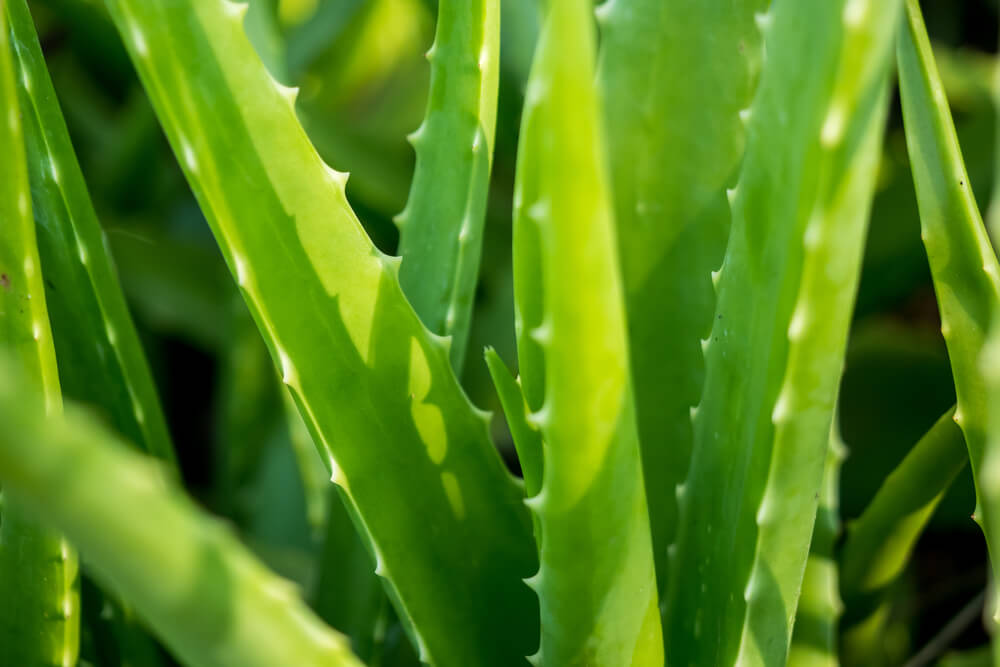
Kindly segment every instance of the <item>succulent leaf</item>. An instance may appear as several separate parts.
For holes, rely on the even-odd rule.
[[[846,539],[841,552],[841,593],[847,610],[844,619],[843,658],[846,664],[876,664],[884,634],[884,610],[885,594],[903,572],[917,540],[949,486],[969,460],[962,433],[954,421],[953,407],[924,435],[885,481],[859,518],[849,524]]]
[[[518,382],[511,374],[502,360],[493,348],[487,348],[484,356],[508,423],[520,463],[527,497],[534,496],[540,491],[542,483],[543,458],[541,432],[529,421],[530,415]]]
[[[608,0],[600,9],[601,41],[598,74],[604,109],[622,272],[626,298],[630,348],[640,437],[660,593],[664,593],[668,569],[667,548],[675,539],[677,516],[676,485],[682,482],[689,464],[693,435],[689,409],[698,403],[704,375],[704,357],[700,343],[710,330],[716,299],[709,273],[721,264],[731,219],[725,190],[732,185],[743,153],[745,130],[738,113],[750,105],[760,63],[760,35],[753,16],[769,4],[764,0],[679,0]]]
[[[804,575],[801,594],[787,663],[789,667],[836,667],[840,665],[838,645],[838,622],[843,609],[839,588],[839,567],[834,550],[841,531],[839,500],[840,494],[840,471],[847,449],[841,437],[836,413],[831,424],[830,437],[823,475],[823,480],[812,541]]]
[[[538,520],[541,566],[529,584],[538,592],[541,610],[541,644],[532,661],[545,666],[662,665],[663,658],[654,567],[629,368],[623,294],[618,268],[611,195],[606,169],[600,110],[594,79],[595,37],[589,0],[553,0],[548,3],[528,85],[518,153],[514,231],[515,285],[521,375],[531,423],[542,435],[541,488],[526,501]],[[508,418],[517,423],[521,401],[511,400],[507,390]],[[533,456],[528,456],[530,475],[538,475]]]
[[[765,57],[757,96],[747,112],[747,148],[739,183],[732,191],[733,223],[723,264],[716,274],[718,297],[712,332],[706,346],[706,377],[700,405],[693,410],[694,448],[688,478],[679,488],[680,520],[665,612],[668,660],[672,664],[776,665],[785,663],[818,500],[834,399],[842,366],[885,115],[888,63],[900,3],[853,0],[820,4],[778,0],[758,20],[764,34]]]
[[[79,167],[38,40],[26,0],[7,1],[21,113],[23,119],[34,216],[62,389],[66,397],[89,402],[106,414],[114,426],[141,449],[173,463],[173,448],[145,356],[134,326],[104,236]]]
[[[61,393],[32,214],[22,119],[18,104],[6,1],[0,0],[0,146],[5,147],[0,162],[0,344],[12,357],[28,384],[24,390],[43,397],[46,414],[57,415],[62,409]],[[62,536],[37,521],[24,504],[4,489],[0,512],[0,661],[2,665],[75,665],[79,648],[79,612],[78,563],[76,553]]]
[[[35,406],[31,387],[6,365],[0,367],[0,475],[7,491],[48,522],[65,531],[103,581],[131,603],[184,663],[201,666],[263,666],[283,665],[360,667],[345,638],[322,624],[299,598],[292,585],[267,571],[236,539],[225,526],[201,513],[177,488],[158,462],[130,450],[82,411],[68,411],[65,419],[46,417]]]
[[[274,82],[255,54],[242,28],[244,5],[215,0],[108,0],[108,5],[167,134],[282,377],[305,420],[333,480],[341,485],[393,599],[425,661],[440,665],[518,665],[537,638],[537,606],[522,580],[535,566],[530,518],[522,503],[522,491],[506,471],[488,436],[486,416],[469,403],[452,372],[446,341],[426,330],[402,294],[397,277],[399,260],[383,255],[371,244],[345,199],[343,175],[324,165],[296,118],[293,92]],[[493,629],[499,623],[510,630],[501,636]]]
[[[400,229],[400,283],[408,299],[431,332],[452,338],[451,359],[457,371],[462,368],[479,268],[494,141],[499,74],[500,0],[439,0],[437,10],[437,29],[434,42],[428,53],[431,69],[430,90],[424,122],[410,138],[416,152],[416,167],[406,208],[396,219]]]
[[[987,383],[980,366],[982,352],[992,315],[1000,302],[1000,267],[973,195],[950,113],[918,3],[913,0],[906,0],[906,19],[901,27],[897,47],[900,91],[907,144],[920,214],[922,237],[928,258],[942,322],[941,328],[947,347],[955,383],[957,406],[954,418],[965,436],[978,499],[976,517],[984,531],[991,558],[994,581],[1000,573],[1000,535],[992,529],[993,519],[982,516],[989,511],[982,503],[983,470],[990,407]]]

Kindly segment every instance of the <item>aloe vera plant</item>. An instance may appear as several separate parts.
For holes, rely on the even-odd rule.
[[[945,92],[956,73],[939,75],[917,0],[606,0],[545,0],[480,0],[317,2],[182,0],[0,0],[0,249],[0,662],[13,665],[136,664],[254,665],[623,666],[884,664],[894,598],[936,509],[970,460],[979,500],[976,515],[994,557],[1000,517],[997,323],[1000,269],[978,210]],[[938,381],[957,394],[957,406],[887,459],[873,495],[857,503],[850,457],[859,434],[850,382],[841,384],[853,329],[867,322],[854,303],[869,278],[865,247],[872,207],[886,178],[913,188],[951,373]],[[100,61],[139,106],[133,135],[86,97],[75,58],[59,60],[45,32],[72,15],[80,30],[121,39]],[[176,338],[198,349],[195,380],[179,374]],[[897,176],[879,163],[904,138],[911,168]],[[887,124],[896,65],[904,128]],[[132,171],[133,197],[96,173],[113,162],[116,179]],[[183,412],[193,409],[213,425],[209,438]],[[427,61],[411,50],[417,34],[428,40]],[[183,402],[177,396],[213,381],[218,385]]]

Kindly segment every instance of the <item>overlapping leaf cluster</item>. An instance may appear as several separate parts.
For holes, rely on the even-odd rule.
[[[606,0],[595,17],[589,0],[546,0],[536,21],[529,8],[493,0],[439,0],[424,121],[410,137],[417,162],[399,227],[399,257],[380,250],[348,201],[398,203],[391,173],[380,179],[345,136],[308,130],[323,102],[341,110],[336,92],[305,109],[288,81],[315,52],[278,49],[280,17],[299,5],[221,0],[106,0],[107,11],[236,285],[160,310],[167,319],[228,309],[235,290],[250,316],[194,330],[224,360],[223,505],[236,513],[260,432],[278,423],[289,442],[308,540],[318,543],[310,602],[180,490],[175,453],[145,355],[60,108],[26,0],[0,0],[0,144],[0,268],[0,482],[0,656],[6,664],[76,664],[82,633],[97,660],[159,664],[163,659],[145,626],[182,662],[200,665],[546,665],[814,665],[870,661],[887,619],[886,595],[950,481],[970,459],[980,502],[976,513],[994,557],[1000,548],[1000,422],[990,401],[1000,390],[995,355],[1000,269],[976,205],[916,0]],[[841,541],[838,490],[844,450],[835,413],[883,145],[895,62],[923,234],[957,393],[957,404],[917,443]],[[512,191],[511,285],[517,376],[491,348],[485,359],[512,438],[521,477],[509,473],[491,437],[491,416],[470,402],[459,374],[479,361],[470,346],[495,161],[504,128],[498,118],[504,67],[525,76]],[[379,1],[317,11],[337,48],[371,39],[381,20],[404,33],[418,3]],[[78,548],[101,613],[81,615]],[[378,64],[358,61],[335,78],[344,95]],[[359,186],[324,160],[313,141],[331,146],[338,167],[359,160]],[[508,22],[538,39],[529,61],[500,24]]]

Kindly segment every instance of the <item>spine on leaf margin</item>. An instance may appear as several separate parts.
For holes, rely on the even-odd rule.
[[[334,482],[341,485],[377,565],[424,661],[440,665],[517,665],[538,639],[537,602],[521,580],[536,566],[530,518],[522,503],[522,491],[506,471],[488,436],[488,416],[471,406],[452,372],[446,341],[426,330],[401,292],[397,276],[398,259],[385,256],[373,247],[343,195],[346,176],[325,166],[295,116],[295,91],[277,84],[260,63],[242,28],[244,5],[216,0],[108,0],[107,4],[169,138],[284,381],[289,388]],[[501,635],[494,630],[499,622],[509,630]]]
[[[712,332],[705,341],[706,377],[701,403],[693,409],[694,449],[688,478],[677,488],[680,516],[677,542],[672,551],[664,624],[669,664],[784,664],[816,512],[835,393],[840,375],[885,116],[887,71],[900,3],[863,0],[817,3],[777,0],[759,19],[766,53],[756,100],[742,115],[748,123],[747,149],[738,185],[730,192],[734,220],[723,265],[714,275],[718,297]]]
[[[500,0],[439,0],[436,38],[427,56],[431,64],[430,91],[424,123],[409,138],[417,153],[416,168],[406,209],[396,218],[400,231],[400,282],[405,294],[428,328],[436,334],[451,337],[451,361],[459,373],[464,359],[480,259],[494,141],[499,74]]]
[[[27,384],[26,391],[33,399],[40,390],[47,416],[57,415],[63,409],[32,213],[21,113],[18,106],[6,1],[0,0],[0,145],[5,148],[0,160],[0,346],[12,356]],[[5,489],[0,511],[0,664],[13,665],[75,666],[79,648],[79,600],[77,555],[64,538],[29,515],[26,506]]]
[[[541,433],[541,462],[537,462],[537,437],[521,427],[523,408],[505,371],[493,365],[515,431],[521,431],[519,451],[526,453],[526,483],[536,487],[540,470],[541,488],[526,501],[537,519],[541,569],[528,582],[539,595],[541,610],[541,643],[531,662],[548,666],[662,665],[663,653],[653,558],[628,361],[625,318],[598,98],[594,80],[595,39],[590,0],[551,0],[546,6],[542,31],[528,83],[520,139],[515,187],[514,253],[516,324],[522,381],[528,411],[527,422]]]

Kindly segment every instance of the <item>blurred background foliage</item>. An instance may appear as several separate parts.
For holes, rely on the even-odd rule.
[[[100,0],[31,0],[31,6],[70,131],[155,374],[177,447],[185,484],[205,507],[227,518],[270,565],[309,591],[322,616],[344,630],[351,614],[387,613],[370,608],[383,603],[377,592],[354,591],[350,597],[359,605],[346,609],[325,602],[337,593],[317,584],[316,562],[339,542],[326,525],[350,528],[343,516],[325,516],[323,481],[300,477],[300,463],[316,454],[279,393],[268,357]],[[263,60],[281,83],[301,87],[298,114],[321,154],[335,168],[351,172],[347,195],[377,245],[393,253],[398,237],[391,218],[404,207],[415,157],[404,137],[421,123],[429,75],[424,53],[433,39],[435,0],[251,0],[246,27]],[[843,471],[842,500],[845,519],[858,515],[911,445],[955,400],[925,254],[897,103],[891,118],[841,395],[841,427],[850,452]],[[491,410],[499,407],[479,352],[489,343],[509,362],[514,362],[512,284],[510,253],[511,188],[522,93],[538,28],[535,0],[502,0],[502,63],[495,163],[473,327],[463,381],[473,402]],[[948,494],[918,546],[916,557],[894,594],[891,629],[886,634],[884,664],[901,664],[977,598],[986,583],[985,547],[970,517],[975,501],[967,468]],[[995,148],[997,0],[926,0],[922,2],[978,203],[990,202]],[[975,619],[955,633],[953,649],[973,648],[987,641]],[[512,446],[501,419],[494,420],[496,440],[513,465]],[[389,636],[385,651],[409,651],[400,635],[395,649]],[[368,567],[364,553],[354,553],[359,568]],[[329,514],[336,515],[341,505],[331,497]],[[965,664],[961,655],[944,664]]]

